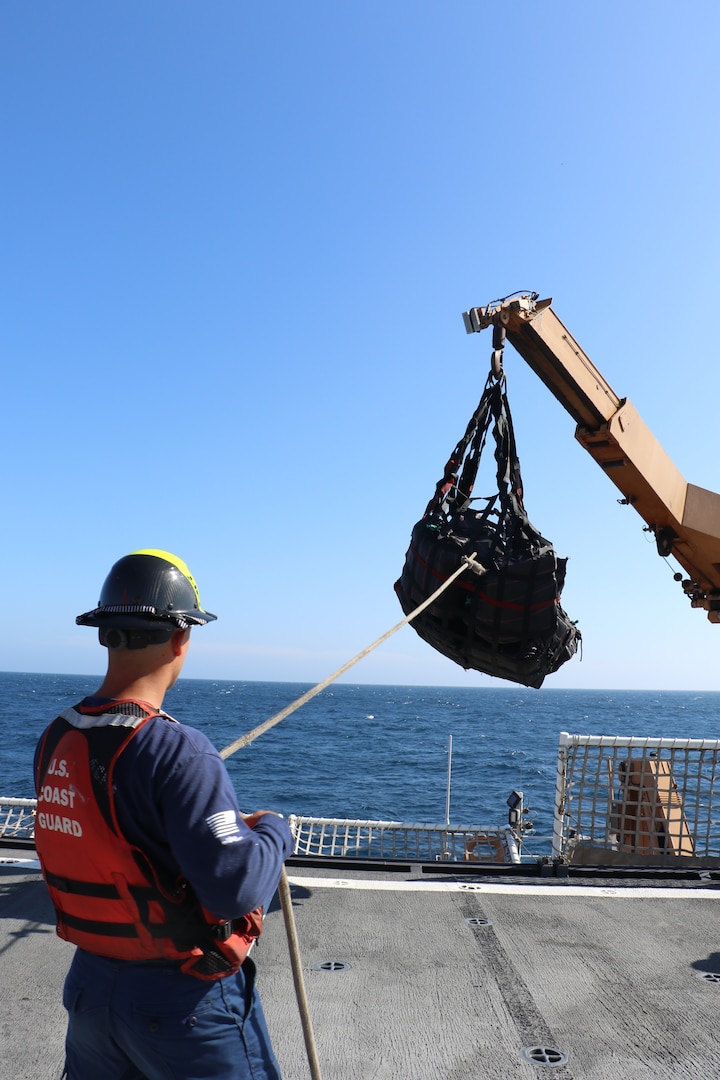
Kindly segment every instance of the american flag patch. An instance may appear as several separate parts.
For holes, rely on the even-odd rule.
[[[237,815],[234,810],[222,811],[210,816],[206,821],[214,836],[223,844],[239,842],[242,838],[239,833]]]

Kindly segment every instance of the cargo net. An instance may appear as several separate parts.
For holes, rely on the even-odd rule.
[[[453,581],[426,609],[413,618],[411,625],[427,643],[462,667],[539,689],[545,677],[574,655],[581,641],[580,632],[561,607],[560,599],[565,579],[566,559],[558,558],[551,543],[530,523],[523,501],[523,488],[504,374],[490,374],[479,404],[463,437],[455,448],[421,520],[414,526],[401,577],[393,586],[406,616],[425,602],[471,556],[476,563]],[[496,492],[479,498],[472,495],[485,442],[490,429],[495,442]]]
[[[6,798],[0,797],[0,841],[7,840],[32,840],[34,836],[36,805],[36,799]]]
[[[303,856],[344,857],[393,860],[515,863],[521,860],[512,830],[508,827],[453,826],[353,819],[319,818],[291,815],[288,822],[295,841],[294,854]]]
[[[714,805],[719,794],[720,740],[701,740],[571,735],[560,733],[553,854],[573,863],[641,865],[720,865],[720,807]]]

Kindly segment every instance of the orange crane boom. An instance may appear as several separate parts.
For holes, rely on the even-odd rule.
[[[468,334],[493,327],[493,369],[499,373],[505,336],[577,423],[575,436],[623,494],[623,501],[635,508],[655,536],[658,551],[663,557],[671,554],[689,575],[681,584],[694,607],[705,609],[711,622],[720,623],[720,495],[687,482],[629,401],[616,394],[552,309],[552,299],[538,300],[538,294],[515,295],[462,313]]]

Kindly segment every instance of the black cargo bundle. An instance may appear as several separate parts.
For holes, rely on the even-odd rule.
[[[460,566],[464,557],[475,555],[479,573],[469,566],[442,594],[410,623],[419,635],[434,648],[463,667],[539,689],[544,679],[575,654],[582,638],[560,604],[567,560],[558,558],[552,546],[531,524],[523,505],[522,481],[507,397],[505,374],[489,376],[483,395],[463,438],[454,450],[422,519],[415,525],[401,578],[394,585],[404,613],[410,614]],[[471,495],[487,434],[492,423],[497,467],[497,493],[485,500],[482,509],[473,509]]]

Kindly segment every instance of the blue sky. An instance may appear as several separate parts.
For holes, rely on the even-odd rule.
[[[4,359],[2,669],[100,673],[104,653],[73,617],[96,603],[104,575],[116,558],[138,547],[165,547],[187,560],[218,622],[196,633],[186,676],[320,682],[403,616],[393,592],[411,532],[476,404],[489,367],[490,336],[465,336],[461,311],[522,288],[553,297],[556,311],[619,395],[629,397],[689,481],[718,491],[718,359],[714,328],[720,263],[717,56],[720,8],[712,3],[650,4],[362,3],[123,2],[3,4],[0,27],[3,170],[0,340]],[[563,604],[582,629],[585,648],[546,687],[718,689],[720,631],[689,605],[631,509],[573,438],[574,424],[518,356],[509,350],[506,368],[530,518],[569,560]],[[350,681],[485,686],[495,680],[460,670],[405,628],[345,676]]]

